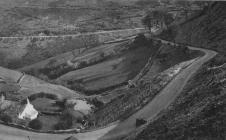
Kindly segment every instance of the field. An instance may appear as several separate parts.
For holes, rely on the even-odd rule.
[[[51,67],[56,67],[64,64],[68,62],[66,61],[70,61],[72,60],[76,61],[76,60],[88,58],[90,59],[93,57],[90,57],[92,53],[95,57],[96,54],[99,54],[100,51],[108,50],[110,47],[110,49],[115,46],[119,45],[121,43],[113,43],[111,44],[101,45],[94,47],[75,49],[71,51],[66,52],[47,59],[43,61],[41,61],[37,63],[20,68],[19,69],[19,70],[30,74],[35,76],[39,77],[39,72],[42,68],[43,69],[53,66]],[[36,73],[33,72],[35,69]]]
[[[58,81],[69,81],[73,83],[74,82],[79,81],[85,88],[85,92],[90,93],[90,92],[95,93],[99,91],[104,91],[104,90],[117,85],[120,85],[135,77],[139,72],[141,68],[143,68],[150,56],[154,53],[155,53],[155,47],[151,46],[138,46],[137,48],[131,49],[119,55],[117,55],[110,59],[92,66],[87,67],[82,69],[76,70],[66,74],[58,78]]]
[[[106,44],[84,50],[82,53],[78,53],[77,56],[69,52],[23,68],[23,71],[35,69],[40,73],[33,73],[38,77],[42,74],[46,76],[46,80],[52,83],[58,84],[51,84],[45,81],[29,75],[14,71],[12,72],[19,73],[22,75],[17,81],[21,88],[12,96],[17,98],[18,104],[24,101],[27,97],[31,100],[35,107],[41,113],[37,119],[42,126],[40,130],[61,130],[80,127],[85,120],[86,123],[85,128],[89,129],[95,127],[92,123],[97,123],[97,126],[102,126],[119,119],[123,119],[154,98],[160,89],[167,84],[172,77],[168,72],[172,74],[170,67],[174,66],[183,61],[189,60],[200,55],[199,52],[189,50],[188,48],[181,46],[176,46],[159,42],[140,34],[135,39],[122,41],[116,43]],[[139,79],[139,88],[126,88],[127,82],[135,78],[141,72],[143,80]],[[12,121],[30,127],[30,123],[17,119]],[[12,110],[4,113],[14,117],[17,115]],[[87,102],[81,106],[78,102],[81,99]],[[143,73],[142,69],[148,67],[148,72]],[[148,85],[152,85],[149,93]],[[51,74],[55,74],[55,78],[51,77]],[[167,74],[163,72],[168,69]],[[84,95],[94,95],[89,97]],[[45,124],[46,120],[50,123]],[[79,109],[74,110],[77,106]],[[70,66],[70,70],[66,68]],[[94,94],[99,94],[97,97]],[[112,117],[111,113],[115,114]]]
[[[13,36],[36,35],[43,34],[47,35],[68,34],[74,34],[80,32],[84,32],[102,30],[122,29],[129,28],[141,27],[140,21],[142,12],[141,7],[137,6],[132,3],[127,1],[124,6],[124,2],[118,1],[117,2],[97,0],[91,1],[83,1],[79,0],[71,1],[72,0],[62,1],[55,0],[47,1],[38,1],[40,2],[23,0],[17,1],[10,1],[0,0],[1,6],[0,23],[5,23],[0,29],[0,36]]]

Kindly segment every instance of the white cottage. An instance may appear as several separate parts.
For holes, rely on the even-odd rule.
[[[27,101],[27,103],[22,113],[19,114],[18,118],[21,119],[28,119],[33,120],[37,118],[38,114],[38,112],[30,102],[28,98]]]

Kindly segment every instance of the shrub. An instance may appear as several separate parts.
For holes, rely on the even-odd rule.
[[[1,114],[0,116],[0,120],[1,120],[6,123],[11,123],[12,121],[12,120],[11,116],[10,116],[6,114]]]
[[[61,108],[65,108],[65,104],[67,100],[65,98],[64,100],[60,101],[62,100],[58,100],[54,103]]]
[[[95,97],[92,101],[91,99],[91,103],[96,107],[99,108],[103,106],[104,104],[104,103],[100,101],[96,98]]]
[[[136,119],[136,127],[138,127],[146,123],[147,121],[143,119]]]
[[[105,53],[103,52],[100,53],[100,58],[104,59],[103,58],[105,57]]]
[[[70,129],[72,127],[73,123],[73,116],[68,112],[66,112],[61,116],[60,120],[54,127],[55,130],[63,130]]]
[[[144,34],[139,34],[139,35],[135,37],[134,44],[137,45],[145,45],[147,42],[147,40]]]
[[[88,66],[87,62],[86,61],[82,61],[81,63],[80,61],[79,68],[83,68]]]
[[[42,124],[39,120],[35,119],[35,120],[30,121],[28,125],[29,127],[36,130],[40,130],[42,128]]]

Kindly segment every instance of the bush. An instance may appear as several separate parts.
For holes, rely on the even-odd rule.
[[[88,63],[86,61],[82,61],[81,63],[80,61],[79,67],[80,69],[88,66]]]
[[[143,119],[136,119],[136,127],[138,127],[146,123],[147,121]]]
[[[91,105],[92,103],[95,107],[99,108],[105,105],[104,104],[104,103],[100,101],[96,98],[92,99],[94,100],[91,100]]]
[[[61,116],[60,120],[54,127],[55,130],[63,130],[70,129],[72,127],[73,123],[73,116],[68,112],[66,112]]]
[[[104,59],[103,58],[105,57],[105,53],[103,52],[100,53],[100,58]]]
[[[65,108],[65,104],[67,100],[65,98],[64,100],[60,101],[62,100],[58,100],[54,103],[61,108]]]
[[[42,124],[39,120],[35,119],[35,120],[30,121],[28,125],[29,127],[36,130],[40,130],[42,128]]]
[[[147,43],[147,39],[144,34],[139,34],[139,35],[135,37],[134,44],[137,45],[145,45]]]
[[[1,114],[0,116],[0,120],[1,120],[6,123],[11,123],[12,121],[12,120],[11,116],[10,116],[6,114]]]

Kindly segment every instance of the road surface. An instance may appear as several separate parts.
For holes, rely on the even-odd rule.
[[[149,103],[143,108],[136,113],[131,116],[126,120],[122,122],[118,123],[115,124],[105,128],[90,132],[84,133],[74,134],[73,137],[74,136],[80,140],[94,140],[99,139],[104,140],[116,137],[125,135],[131,132],[136,128],[135,126],[136,118],[143,118],[147,120],[151,120],[154,117],[161,111],[169,106],[176,98],[180,93],[188,81],[195,72],[206,62],[215,56],[217,53],[213,51],[199,48],[188,47],[193,50],[197,50],[201,51],[205,53],[205,55],[201,57],[196,61],[176,76],[158,95]],[[29,136],[31,140],[62,140],[73,135],[71,134],[43,134],[31,132],[25,130],[21,130],[16,128],[9,127],[4,125],[0,125],[0,140],[28,140],[28,136]]]
[[[192,50],[198,50],[203,52],[206,54],[202,57],[201,57],[195,61],[190,66],[185,69],[180,73],[155,97],[152,101],[139,111],[128,118],[128,119],[121,123],[114,129],[109,132],[103,137],[102,136],[101,140],[105,140],[109,138],[109,137],[112,138],[125,135],[131,132],[135,129],[136,129],[136,119],[138,118],[142,118],[148,121],[152,119],[159,113],[164,109],[166,108],[173,102],[183,89],[186,84],[193,74],[206,62],[215,56],[217,53],[213,51],[199,48],[189,47]],[[165,43],[169,43],[170,42],[164,41],[161,42]]]

